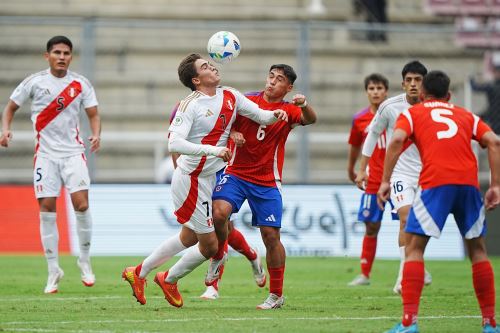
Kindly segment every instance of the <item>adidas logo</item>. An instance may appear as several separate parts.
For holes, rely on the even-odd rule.
[[[273,214],[272,214],[266,218],[265,221],[270,222],[276,222],[276,220]]]
[[[208,109],[205,115],[205,117],[208,117],[214,115],[214,113],[209,109]]]
[[[83,179],[78,186],[86,186],[87,185],[85,181]]]

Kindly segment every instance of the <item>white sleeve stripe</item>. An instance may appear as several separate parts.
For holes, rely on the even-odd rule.
[[[405,109],[402,114],[406,117],[410,125],[410,129],[412,133],[413,131],[413,124],[411,115],[408,109]]]
[[[477,129],[480,118],[477,115],[473,114],[472,115],[474,120],[473,129],[473,135],[476,136],[477,136]]]

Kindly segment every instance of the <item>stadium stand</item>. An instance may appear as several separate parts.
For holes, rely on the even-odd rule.
[[[208,38],[216,30],[230,30],[237,34],[243,45],[242,55],[235,62],[222,68],[224,84],[246,91],[262,88],[267,69],[272,63],[289,63],[300,73],[296,88],[305,91],[318,112],[319,122],[308,129],[310,161],[309,177],[303,178],[299,171],[302,134],[296,131],[288,145],[284,179],[290,183],[306,181],[317,183],[346,183],[347,134],[353,114],[365,105],[362,82],[365,75],[378,70],[390,78],[390,94],[400,93],[400,66],[410,59],[418,58],[431,68],[439,68],[449,72],[452,78],[454,95],[460,104],[464,99],[463,82],[468,73],[475,72],[482,67],[481,52],[464,48],[455,42],[453,20],[427,14],[419,0],[397,0],[389,2],[388,13],[390,23],[386,27],[389,40],[385,43],[373,44],[352,36],[368,27],[355,19],[349,0],[324,0],[326,13],[319,17],[311,16],[305,9],[310,1],[274,1],[256,0],[252,2],[221,0],[202,2],[191,0],[171,0],[166,7],[164,0],[126,0],[119,3],[94,0],[79,2],[48,0],[42,5],[33,0],[2,3],[0,10],[0,94],[3,106],[14,87],[27,75],[47,67],[42,55],[45,41],[55,34],[67,34],[75,44],[73,69],[90,77],[97,91],[103,120],[103,148],[95,160],[97,182],[152,182],[159,154],[165,151],[165,135],[171,107],[189,92],[178,82],[176,70],[179,59],[190,51],[203,52]],[[33,141],[28,138],[17,142],[7,150],[1,150],[0,182],[31,182],[31,165]],[[24,107],[17,113],[13,130],[16,139],[16,132],[32,131],[28,108]],[[310,61],[306,65],[300,61],[301,52],[309,55]],[[90,59],[82,54],[95,54]]]

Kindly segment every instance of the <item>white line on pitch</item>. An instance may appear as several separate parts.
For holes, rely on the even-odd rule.
[[[72,321],[51,321],[50,324],[61,324],[59,325],[82,323],[95,323],[99,324],[108,323],[110,324],[115,323],[121,323],[125,322],[130,323],[165,322],[181,322],[202,321],[213,320],[213,317],[208,317],[206,318],[190,318],[168,319],[159,319],[133,320],[129,319],[117,320],[94,320]],[[389,320],[387,319],[395,320],[400,319],[400,316],[389,316],[367,317],[345,317],[334,316],[330,317],[280,317],[279,320],[305,320],[338,321],[374,320]],[[471,319],[482,318],[478,315],[462,315],[456,316],[439,315],[435,316],[419,316],[419,319]],[[264,321],[278,319],[275,317],[248,317],[244,318],[218,318],[217,321],[253,321],[257,320]],[[42,323],[37,321],[28,322],[25,321],[21,322],[8,322],[0,323],[3,325],[15,325],[38,324]]]

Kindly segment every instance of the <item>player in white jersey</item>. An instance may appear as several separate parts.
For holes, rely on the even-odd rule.
[[[217,69],[198,54],[191,54],[181,61],[178,69],[179,79],[184,85],[192,90],[191,94],[182,101],[169,129],[169,151],[180,154],[171,184],[175,212],[178,222],[182,224],[181,231],[164,242],[138,266],[126,267],[121,276],[130,283],[135,297],[142,304],[146,303],[144,292],[145,279],[148,273],[181,251],[186,250],[183,256],[167,272],[158,272],[154,280],[161,288],[167,301],[173,306],[180,307],[184,304],[177,287],[177,281],[192,271],[215,254],[218,248],[218,240],[214,230],[212,218],[212,193],[216,180],[216,174],[222,171],[231,156],[230,150],[226,147],[231,127],[238,113],[264,125],[272,124],[278,120],[287,121],[287,114],[282,109],[271,112],[261,109],[238,91],[232,88],[219,86],[220,77]]]
[[[70,194],[76,217],[80,252],[77,263],[81,271],[82,282],[86,286],[94,286],[95,278],[91,268],[89,252],[91,241],[92,220],[89,209],[88,194],[90,180],[84,153],[85,145],[79,134],[79,113],[83,107],[88,116],[92,133],[89,139],[91,152],[96,152],[100,146],[101,123],[97,108],[98,104],[93,87],[86,78],[68,70],[72,57],[72,43],[66,36],[55,36],[48,41],[45,56],[49,64],[49,69],[34,74],[25,79],[13,92],[2,116],[2,134],[0,138],[0,146],[8,147],[13,135],[10,129],[14,114],[28,99],[32,100],[31,111],[36,140],[34,168],[34,187],[40,210],[40,229],[42,244],[48,264],[48,277],[45,293],[57,293],[58,284],[64,274],[58,263],[58,231],[56,221],[56,199],[60,194],[60,189],[63,183]]]
[[[369,132],[363,146],[359,172],[356,179],[356,183],[359,188],[363,189],[367,179],[366,167],[377,143],[379,136],[386,130],[387,143],[391,139],[394,129],[394,125],[399,115],[413,105],[419,102],[419,98],[423,78],[427,72],[427,68],[418,61],[412,61],[405,65],[402,71],[402,77],[403,79],[402,86],[406,93],[387,99],[380,105],[375,116],[369,126]],[[393,289],[395,293],[400,293],[401,287],[402,270],[405,258],[405,228],[407,217],[417,191],[420,172],[422,167],[419,152],[414,143],[409,142],[404,151],[399,158],[391,178],[391,200],[400,219],[399,243],[401,262],[397,280]],[[426,276],[426,284],[430,284],[432,280],[430,275],[427,271]]]

